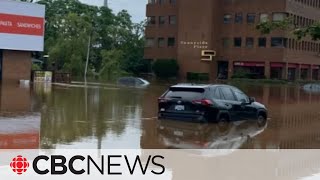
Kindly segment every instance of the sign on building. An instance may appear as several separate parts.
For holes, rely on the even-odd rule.
[[[21,2],[6,0],[0,0],[0,49],[16,50],[29,51],[43,51],[44,45],[45,6],[33,3]]]

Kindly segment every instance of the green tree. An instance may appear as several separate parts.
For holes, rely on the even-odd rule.
[[[297,39],[301,39],[304,37],[310,37],[315,41],[320,40],[320,23],[319,21],[314,23],[314,24],[304,27],[297,27],[293,24],[293,20],[290,18],[288,18],[282,21],[268,21],[258,24],[256,28],[263,34],[269,34],[273,31],[278,30],[284,30],[292,32],[297,38]]]
[[[121,11],[117,14],[113,14],[109,8],[92,6],[80,3],[78,0],[41,0],[36,3],[38,3],[46,5],[46,16],[45,53],[49,54],[48,64],[55,70],[70,71],[74,75],[79,76],[83,75],[85,64],[89,37],[91,37],[89,64],[89,72],[94,75],[105,75],[105,70],[109,72],[107,74],[118,74],[123,71],[134,74],[138,74],[148,70],[148,61],[143,61],[144,37],[143,31],[144,27],[144,23],[140,23],[136,24],[131,21],[131,17],[126,10]],[[109,53],[114,54],[121,54],[121,56],[116,56],[118,63],[117,68],[107,68],[114,65],[114,61],[106,63],[106,57],[111,56]]]
[[[155,61],[152,67],[153,70],[157,77],[161,78],[165,78],[176,77],[178,74],[179,66],[176,60],[170,59],[160,59],[156,61]]]
[[[101,76],[109,78],[113,77],[122,73],[121,64],[122,58],[123,60],[123,52],[120,50],[102,50],[101,55],[102,53],[102,67],[100,70],[98,75]]]

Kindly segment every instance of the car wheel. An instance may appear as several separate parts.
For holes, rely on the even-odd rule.
[[[259,114],[257,120],[258,127],[259,126],[261,127],[265,125],[267,120],[265,116],[263,114]]]

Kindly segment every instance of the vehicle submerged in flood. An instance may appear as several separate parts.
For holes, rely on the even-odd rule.
[[[208,85],[186,84],[179,84],[170,87],[158,100],[158,115],[159,119],[195,120],[201,122],[213,122],[249,120],[255,120],[263,122],[267,119],[268,115],[266,107],[262,104],[256,102],[254,98],[250,97],[250,98],[240,90],[235,87],[227,85]]]

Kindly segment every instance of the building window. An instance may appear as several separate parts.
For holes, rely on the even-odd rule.
[[[148,0],[148,4],[156,4],[156,0]]]
[[[171,25],[175,25],[176,23],[176,16],[172,15],[170,16],[169,17],[169,24]]]
[[[166,0],[158,0],[158,2],[160,5],[164,4],[164,1]]]
[[[145,47],[154,47],[154,38],[146,38]]]
[[[286,43],[285,38],[279,37],[272,37],[271,40],[271,47],[285,47],[286,45]]]
[[[253,13],[248,13],[247,16],[247,23],[250,24],[254,24],[255,23],[255,19],[256,15]]]
[[[174,4],[176,4],[176,0],[170,0],[170,4],[176,5]]]
[[[267,22],[269,19],[269,15],[265,13],[261,13],[263,14],[260,14],[260,22]]]
[[[230,46],[230,38],[224,38],[222,39],[223,43],[223,47],[225,48],[229,48]]]
[[[166,21],[165,16],[159,16],[159,25],[164,25]]]
[[[158,38],[158,47],[165,47],[165,39],[163,38]]]
[[[267,41],[268,40],[264,37],[262,37],[258,39],[258,46],[261,47],[266,47]]]
[[[242,41],[241,37],[237,37],[235,38],[234,39],[234,47],[241,47],[242,43]]]
[[[235,16],[235,23],[237,23],[241,24],[243,20],[243,16],[242,13],[236,13]]]
[[[149,16],[151,17],[147,17],[147,24],[150,25],[155,25],[156,23],[156,17],[154,16]]]
[[[230,14],[225,14],[224,17],[224,24],[227,24],[231,23],[232,19],[232,15]]]
[[[254,46],[254,38],[250,37],[246,38],[246,47],[251,48],[255,47]]]
[[[273,15],[272,20],[275,21],[281,21],[286,20],[284,19],[288,16],[287,15],[286,13],[273,13]]]
[[[175,38],[173,37],[169,37],[168,40],[168,47],[174,47],[175,45]]]

